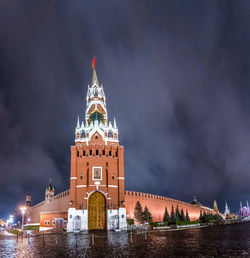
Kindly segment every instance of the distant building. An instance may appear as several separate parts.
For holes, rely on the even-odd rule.
[[[30,207],[31,205],[31,196],[29,191],[26,196],[26,204],[25,202],[26,207]]]
[[[250,219],[250,209],[248,201],[246,201],[246,206],[243,207],[241,201],[240,203],[239,216],[244,219],[245,219],[249,217]]]

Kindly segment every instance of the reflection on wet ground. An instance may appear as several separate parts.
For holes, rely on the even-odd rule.
[[[19,241],[14,237],[0,237],[0,257],[81,257],[231,257],[250,257],[250,223],[233,225],[218,226],[177,231],[168,231],[132,234],[128,232],[93,232],[78,234],[58,234],[34,237],[19,239]]]

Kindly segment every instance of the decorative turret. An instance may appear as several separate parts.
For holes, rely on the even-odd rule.
[[[227,201],[225,204],[225,208],[224,215],[227,216],[230,214],[230,210],[227,204]]]
[[[51,177],[50,180],[49,185],[46,189],[45,194],[45,204],[47,204],[51,202],[53,197],[55,193],[55,190],[53,186],[52,187]]]
[[[76,129],[80,129],[80,123],[79,116],[78,114],[77,120],[77,124]]]
[[[95,67],[95,57],[92,62],[93,76],[91,86],[89,84],[88,87],[86,101],[85,123],[81,123],[78,116],[77,124],[75,132],[75,142],[84,143],[88,145],[93,135],[100,135],[105,144],[110,143],[118,143],[118,129],[116,124],[116,120],[114,118],[114,124],[112,125],[111,121],[108,121],[108,117],[106,105],[106,99],[104,91],[103,86],[99,84]]]
[[[250,209],[248,201],[246,201],[246,206],[243,207],[242,203],[240,201],[240,205],[239,216],[244,219],[248,218],[250,221]]]
[[[31,205],[31,196],[29,191],[26,196],[26,204],[25,202],[26,207],[30,207]]]
[[[214,200],[213,208],[215,212],[219,213],[219,212],[216,200]]]

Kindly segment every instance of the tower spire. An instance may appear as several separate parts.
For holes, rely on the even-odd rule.
[[[99,88],[99,84],[95,68],[95,57],[94,57],[92,62],[93,76],[92,81],[92,85],[90,86],[94,87],[92,86],[97,85]]]
[[[52,181],[50,176],[49,189],[52,190],[53,189],[52,186]]]

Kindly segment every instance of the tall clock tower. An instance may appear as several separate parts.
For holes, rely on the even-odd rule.
[[[70,200],[68,214],[68,231],[75,231],[91,229],[127,229],[124,190],[124,147],[119,145],[118,134],[118,130],[115,118],[113,124],[109,121],[106,105],[106,99],[103,86],[99,84],[95,68],[95,57],[92,64],[93,72],[93,76],[91,86],[88,86],[86,101],[85,119],[81,122],[78,116],[77,125],[75,131],[75,145],[71,147],[71,165],[70,188]]]

